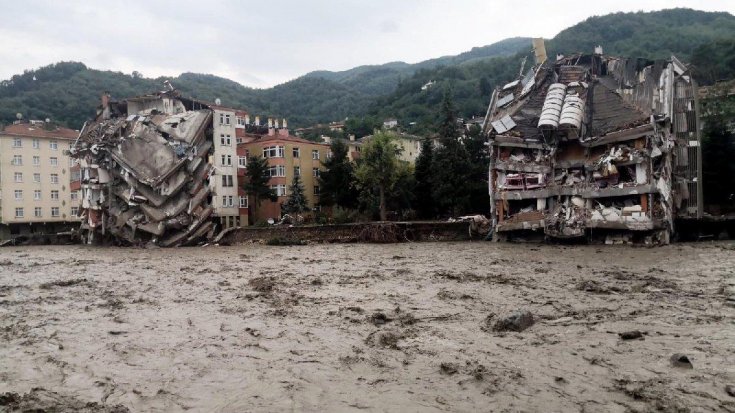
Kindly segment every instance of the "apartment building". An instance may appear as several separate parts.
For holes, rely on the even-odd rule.
[[[668,243],[677,217],[701,218],[702,206],[700,134],[696,85],[688,67],[675,58],[642,64],[640,60],[602,55],[601,47],[596,48],[595,53],[560,56],[553,62],[546,61],[542,42],[539,47],[541,59],[523,76],[494,91],[484,126],[490,141],[492,154],[489,174],[491,205],[495,238],[500,240],[515,237],[578,238],[615,243],[641,242],[650,243]]]
[[[241,226],[238,194],[237,163],[237,135],[236,130],[243,130],[249,121],[247,113],[241,110],[215,105],[209,106],[213,111],[213,129],[214,151],[210,162],[214,167],[214,175],[210,182],[213,194],[214,215],[218,218],[223,228]]]
[[[247,173],[246,168],[247,158],[254,155],[261,156],[268,160],[270,180],[270,186],[277,194],[278,200],[274,202],[265,199],[258,207],[248,208],[251,200],[243,190],[239,191],[238,198],[241,209],[241,221],[243,226],[247,221],[248,213],[252,211],[251,221],[264,221],[270,219],[279,220],[281,216],[281,204],[287,201],[289,188],[295,175],[299,175],[304,188],[304,192],[310,206],[316,210],[320,210],[319,203],[320,190],[318,180],[321,172],[324,168],[322,162],[326,160],[330,153],[329,145],[311,141],[291,135],[284,120],[280,128],[277,121],[269,120],[268,134],[244,136],[237,146],[238,163],[240,179],[244,179]]]
[[[0,133],[0,239],[8,239],[18,235],[22,235],[57,232],[78,226],[78,218],[79,190],[72,190],[72,165],[69,157],[65,152],[78,135],[77,131],[65,128],[56,127],[42,121],[31,121],[27,122],[17,122],[4,128]]]

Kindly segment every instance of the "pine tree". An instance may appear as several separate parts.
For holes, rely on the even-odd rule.
[[[269,186],[270,177],[266,173],[268,166],[268,160],[259,156],[252,156],[248,158],[247,167],[247,178],[242,186],[243,190],[247,193],[249,197],[252,197],[254,202],[248,204],[252,212],[249,216],[254,217],[256,209],[259,207],[263,200],[267,199],[273,202],[277,201],[277,195]]]
[[[320,204],[324,206],[331,206],[336,205],[343,208],[353,209],[357,206],[358,193],[355,184],[355,178],[353,165],[348,158],[348,147],[342,140],[334,140],[331,145],[332,156],[327,161],[322,163],[326,169],[320,173],[319,181],[320,189]]]
[[[471,168],[469,156],[466,149],[460,140],[456,117],[451,95],[451,89],[446,89],[444,95],[440,116],[440,123],[438,127],[440,146],[435,152],[432,162],[432,169],[431,182],[435,201],[440,213],[457,216],[467,208],[470,198],[470,174]]]
[[[421,151],[416,161],[414,174],[415,182],[414,192],[415,208],[419,217],[425,219],[433,218],[436,212],[436,209],[433,196],[432,177],[432,165],[434,154],[433,141],[426,137],[422,142]]]
[[[289,196],[287,200],[281,207],[282,214],[299,214],[310,210],[308,203],[304,193],[304,189],[299,175],[295,175],[289,188]]]

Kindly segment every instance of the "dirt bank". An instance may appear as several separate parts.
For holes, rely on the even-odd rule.
[[[735,383],[735,309],[725,303],[735,281],[735,248],[732,243],[680,244],[656,248],[526,245],[459,242],[376,245],[241,246],[176,249],[108,249],[80,246],[0,248],[0,411],[48,406],[93,412],[106,411],[408,411],[735,411],[735,399],[725,388]]]

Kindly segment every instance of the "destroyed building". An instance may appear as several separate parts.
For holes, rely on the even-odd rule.
[[[577,238],[609,242],[641,242],[668,243],[674,231],[676,217],[700,218],[702,213],[701,161],[697,90],[689,68],[674,57],[664,62],[606,56],[598,46],[594,53],[559,56],[553,61],[547,61],[543,41],[534,40],[536,64],[517,79],[495,90],[482,128],[489,138],[491,154],[489,185],[494,235],[495,240],[541,237],[556,239]]]
[[[86,124],[69,151],[81,166],[81,199],[82,233],[88,243],[106,237],[122,243],[135,243],[150,242],[163,246],[185,245],[212,238],[216,227],[212,215],[214,210],[209,179],[214,167],[209,160],[213,147],[213,110],[203,103],[182,97],[172,88],[167,91],[116,101],[105,95],[96,120]]]

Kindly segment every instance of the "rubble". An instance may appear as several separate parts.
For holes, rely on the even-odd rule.
[[[85,125],[69,153],[81,166],[82,233],[87,243],[96,242],[100,237],[117,243],[132,244],[150,243],[165,247],[195,244],[215,237],[215,225],[211,218],[213,211],[209,181],[214,169],[209,157],[212,146],[212,110],[200,102],[184,98],[172,88],[170,90],[117,102],[103,98],[103,105],[96,120]]]
[[[547,61],[543,43],[537,40],[534,44],[537,58],[535,66],[516,80],[494,91],[482,129],[490,139],[491,159],[489,174],[493,238],[497,240],[537,233],[545,238],[616,239],[662,243],[667,243],[674,231],[674,219],[683,217],[702,218],[702,190],[699,116],[695,83],[688,68],[673,56],[667,61],[644,61],[603,55],[598,47],[595,53],[560,56],[553,62]]]

